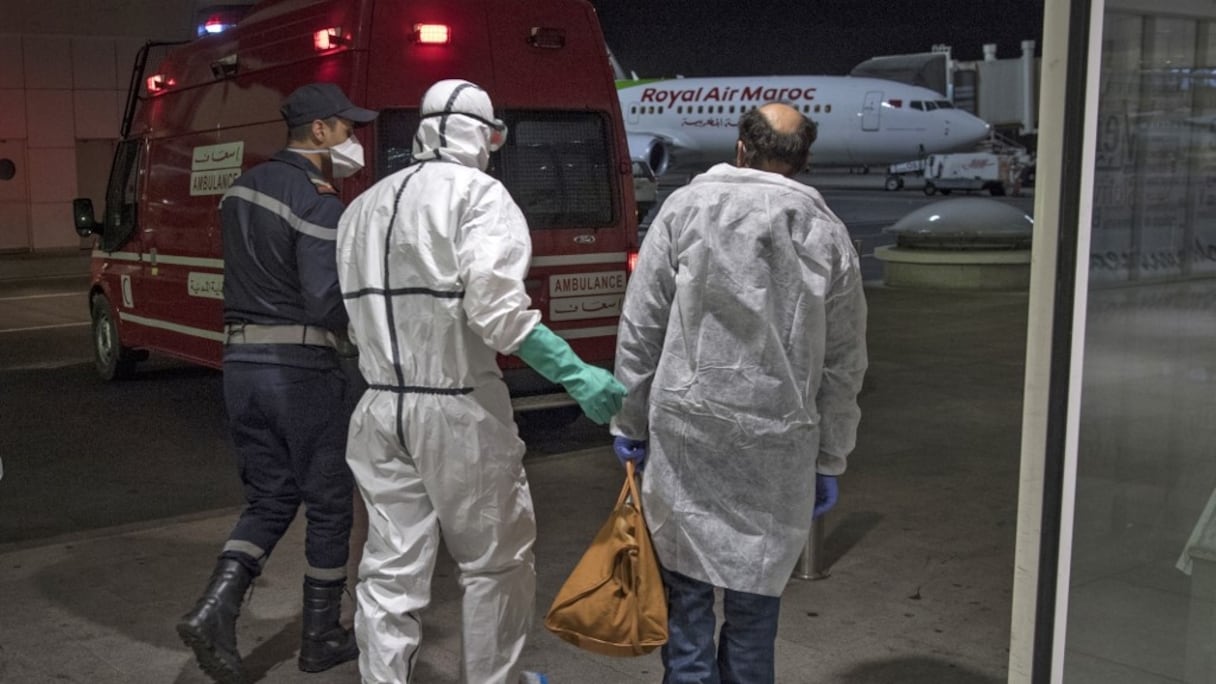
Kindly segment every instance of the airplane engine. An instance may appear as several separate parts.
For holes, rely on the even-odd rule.
[[[649,165],[655,176],[662,176],[667,170],[670,160],[670,154],[666,145],[661,139],[645,134],[627,134],[630,155],[632,160],[645,162]]]

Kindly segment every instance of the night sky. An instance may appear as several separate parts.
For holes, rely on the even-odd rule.
[[[1021,56],[1021,40],[1036,40],[1036,54],[1041,54],[1043,0],[699,0],[593,0],[608,44],[626,70],[635,70],[640,77],[796,74],[846,74],[854,65],[876,55],[928,52],[934,43],[951,44],[955,60],[979,60],[983,43],[997,43],[997,58],[1015,58]]]

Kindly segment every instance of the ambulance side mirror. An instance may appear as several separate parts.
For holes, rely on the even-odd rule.
[[[82,237],[86,237],[101,232],[101,226],[96,222],[93,205],[90,198],[74,198],[72,205],[76,232]]]

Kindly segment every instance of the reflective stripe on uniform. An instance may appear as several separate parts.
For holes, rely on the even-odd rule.
[[[303,234],[316,238],[329,241],[336,241],[336,229],[328,228],[306,221],[295,214],[288,205],[264,193],[242,186],[232,186],[224,195],[223,200],[233,197],[250,203],[274,214],[285,221],[294,229]]]

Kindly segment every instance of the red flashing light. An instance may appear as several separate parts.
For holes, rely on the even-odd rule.
[[[159,94],[176,84],[173,79],[157,73],[156,75],[150,76],[146,79],[146,85],[147,91],[151,94]]]
[[[627,257],[627,274],[632,274],[636,269],[639,258],[639,251],[629,251]]]
[[[314,39],[314,47],[316,51],[326,51],[342,47],[346,45],[347,41],[339,27],[332,27],[316,31],[313,35]]]
[[[421,24],[414,24],[413,31],[414,40],[419,43],[424,44],[447,44],[451,42],[451,33],[449,25],[439,24]]]

